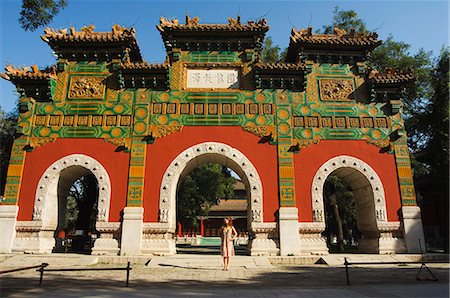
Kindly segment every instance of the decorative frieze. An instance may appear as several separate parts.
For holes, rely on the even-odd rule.
[[[357,117],[335,116],[294,116],[294,127],[306,127],[319,128],[323,127],[343,129],[368,128],[389,128],[388,121],[390,120],[386,117]]]
[[[252,115],[259,114],[270,115],[274,114],[274,109],[273,104],[267,103],[262,104],[260,103],[250,103],[246,104],[242,103],[151,103],[151,110],[153,114],[176,114],[199,115],[217,115],[221,114],[226,115],[242,115],[247,114]]]
[[[132,119],[132,115],[36,115],[34,119],[34,126],[51,126],[55,127],[64,126],[117,126],[131,126]]]

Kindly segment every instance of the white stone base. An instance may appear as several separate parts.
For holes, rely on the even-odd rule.
[[[329,255],[329,250],[327,246],[326,240],[327,239],[320,234],[325,230],[325,223],[321,222],[303,222],[299,223],[300,241],[300,254],[325,255]]]
[[[251,222],[251,231],[252,237],[248,240],[247,249],[248,254],[252,256],[275,256],[279,255],[279,245],[277,225],[275,222],[271,223],[269,222],[263,223]]]
[[[56,243],[54,236],[54,227],[44,226],[41,221],[18,221],[16,224],[16,236],[13,243],[12,252],[21,252],[35,254],[43,254],[52,253]]]
[[[93,246],[91,254],[94,255],[118,255],[120,250],[118,240],[117,240],[119,232],[120,226],[120,222],[96,222],[96,228],[100,233],[100,238],[96,239]]]
[[[280,207],[279,212],[279,222],[280,256],[299,255],[300,251],[299,229],[298,222],[298,208],[294,207]]]
[[[10,253],[12,248],[14,239],[16,234],[16,220],[19,208],[18,206],[14,205],[0,205],[0,253]]]
[[[91,254],[94,255],[118,255],[119,253],[119,245],[117,240],[112,238],[99,238],[95,240],[92,250]]]
[[[421,217],[421,209],[417,206],[402,206],[403,221],[404,233],[404,238],[406,243],[407,253],[421,253],[421,250],[424,254],[426,252],[424,235],[422,222]],[[420,238],[421,248],[419,245],[419,240]]]
[[[277,243],[272,239],[253,239],[248,242],[247,250],[251,256],[277,256],[279,253],[279,248],[277,247]]]
[[[174,239],[145,239],[144,241],[143,239],[141,253],[145,255],[155,255],[162,256],[175,255],[176,253],[176,244]]]
[[[143,219],[143,215],[144,209],[141,207],[125,207],[123,213],[122,231],[121,240],[121,246],[120,255],[125,256],[135,256],[141,254],[142,233]]]
[[[393,254],[406,253],[406,247],[404,239],[397,238],[393,237],[380,237],[379,240],[379,254]]]

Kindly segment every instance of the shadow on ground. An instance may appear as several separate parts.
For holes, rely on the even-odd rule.
[[[220,289],[251,290],[266,289],[272,290],[290,288],[329,288],[346,286],[345,268],[331,267],[320,265],[304,267],[298,266],[287,267],[280,266],[269,271],[236,269],[226,272],[219,269],[215,279],[210,277],[211,269],[195,269],[191,268],[161,269],[154,270],[146,268],[142,265],[135,265],[130,276],[130,287],[125,289],[125,272],[104,273],[100,271],[89,276],[78,273],[45,273],[42,287],[38,287],[39,277],[38,271],[34,276],[20,276],[2,275],[0,281],[0,297],[16,296],[21,297],[28,296],[49,295],[53,292],[61,295],[75,297],[92,290],[97,295],[102,295],[102,290],[105,294],[115,290],[135,296],[146,296],[153,291],[165,290],[184,291],[191,289],[198,291],[215,289],[220,292]],[[448,268],[431,268],[432,272],[439,278],[439,282],[427,281],[416,281],[415,277],[419,268],[420,266],[397,266],[389,268],[372,267],[368,268],[350,268],[351,287],[388,285],[439,285],[447,291],[439,297],[449,297],[448,286],[443,287],[442,283],[448,285],[449,277]],[[248,274],[241,274],[244,270]],[[173,270],[178,270],[175,275]],[[425,273],[422,277],[428,277]]]

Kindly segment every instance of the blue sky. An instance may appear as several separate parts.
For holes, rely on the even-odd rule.
[[[391,33],[395,40],[406,42],[411,45],[411,53],[416,53],[421,47],[437,55],[444,44],[448,46],[449,28],[449,8],[448,1],[231,1],[161,1],[69,0],[69,5],[53,21],[49,26],[58,29],[73,26],[78,30],[84,25],[94,24],[97,31],[110,31],[112,25],[118,23],[122,25],[135,27],[140,48],[145,60],[152,62],[162,62],[166,54],[159,33],[156,29],[160,16],[179,19],[184,22],[184,15],[200,16],[200,23],[227,23],[227,17],[235,17],[239,13],[243,21],[265,17],[271,28],[268,34],[282,48],[288,46],[290,30],[294,26],[298,28],[311,26],[315,29],[331,23],[334,8],[337,4],[342,10],[354,9],[367,24],[368,30],[377,31],[380,39],[385,40]],[[40,39],[43,28],[33,32],[26,32],[20,28],[18,21],[22,0],[1,0],[0,5],[0,69],[9,64],[20,66],[28,66],[34,64],[44,67],[55,63],[55,59],[48,45]],[[13,85],[7,81],[0,79],[0,107],[6,111],[11,111],[17,100]]]

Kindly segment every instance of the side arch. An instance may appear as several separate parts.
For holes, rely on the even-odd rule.
[[[354,169],[365,177],[371,186],[375,207],[375,216],[377,225],[387,222],[387,218],[385,194],[382,182],[378,175],[372,167],[363,161],[357,158],[350,156],[342,155],[330,159],[319,168],[314,176],[312,184],[312,212],[313,222],[325,223],[323,193],[323,188],[326,180],[329,175],[339,169],[346,168]]]
[[[41,177],[37,187],[35,198],[32,221],[39,222],[48,229],[56,228],[58,220],[58,183],[62,171],[74,166],[78,166],[90,171],[95,177],[97,181],[99,189],[97,222],[108,222],[111,194],[111,183],[108,173],[101,163],[89,156],[82,154],[73,154],[64,157],[58,160],[48,167]]]
[[[374,253],[384,253],[401,252],[403,249],[402,241],[397,237],[399,226],[399,222],[388,222],[384,187],[380,178],[373,168],[363,161],[355,157],[345,155],[341,155],[332,158],[325,162],[317,171],[314,176],[312,184],[312,225],[318,229],[314,232],[318,235],[325,230],[325,221],[323,191],[325,182],[328,176],[332,174],[339,176],[351,186],[355,197],[358,230],[362,233],[362,237],[359,242],[359,249],[361,252]],[[327,253],[328,249],[324,240],[320,238],[320,251]]]

